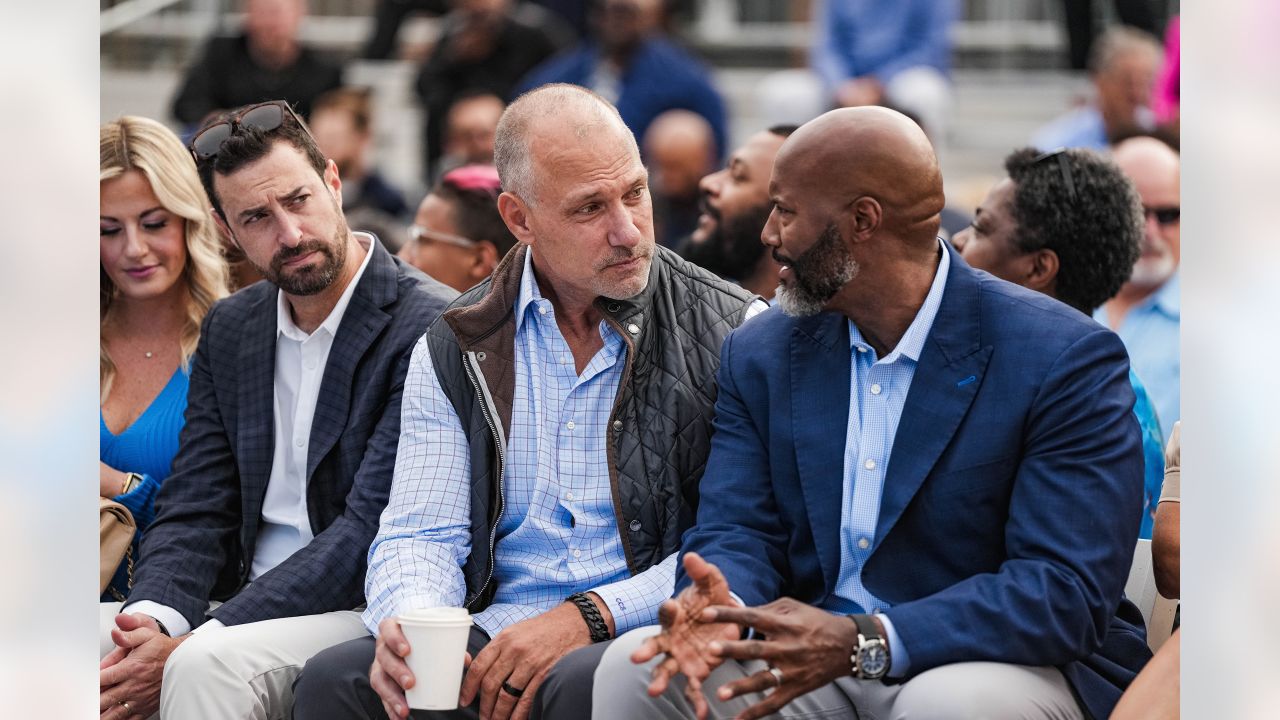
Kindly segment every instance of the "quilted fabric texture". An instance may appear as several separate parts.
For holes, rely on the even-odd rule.
[[[720,347],[726,335],[743,322],[754,296],[658,247],[655,252],[647,288],[640,296],[623,301],[598,298],[597,306],[628,344],[627,362],[608,429],[610,470],[618,528],[631,572],[641,572],[678,549],[682,534],[695,520],[699,484],[710,447]],[[427,336],[438,378],[468,434],[471,453],[472,487],[472,554],[464,568],[472,612],[486,606],[494,587],[486,586],[491,562],[488,550],[501,501],[498,484],[501,470],[494,432],[490,428],[480,389],[470,382],[463,354],[475,351],[482,373],[478,378],[493,401],[497,417],[491,419],[508,435],[514,389],[514,305],[527,248],[519,244],[501,263],[490,280],[460,297],[432,326]]]

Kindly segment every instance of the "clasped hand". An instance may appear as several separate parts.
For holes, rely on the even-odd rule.
[[[154,619],[141,613],[117,615],[111,636],[117,647],[102,660],[100,666],[100,720],[121,720],[131,717],[149,717],[158,712],[164,665],[167,659],[184,638],[171,638],[161,633]]]

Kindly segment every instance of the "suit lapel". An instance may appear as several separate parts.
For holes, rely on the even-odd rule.
[[[875,537],[877,547],[893,527],[952,439],[981,386],[992,348],[980,346],[979,297],[976,273],[952,251],[950,271],[942,302],[916,368],[899,423],[887,472]]]
[[[265,298],[249,311],[242,332],[238,361],[239,391],[239,410],[236,452],[241,475],[242,503],[246,517],[257,517],[270,476],[274,447],[274,381],[276,349],[278,289],[272,288]]]
[[[349,302],[332,345],[322,380],[309,440],[307,463],[307,479],[308,485],[319,463],[331,450],[344,431],[351,405],[355,369],[392,317],[380,308],[395,300],[397,273],[394,261],[376,240],[368,249],[373,255]]]
[[[840,564],[840,528],[843,511],[843,460],[845,431],[848,423],[850,362],[847,322],[841,314],[824,313],[797,321],[790,346],[791,359],[792,423],[798,474],[814,537],[814,541],[829,588],[835,586]]]

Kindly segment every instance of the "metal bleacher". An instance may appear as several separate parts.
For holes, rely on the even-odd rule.
[[[1065,38],[1060,24],[1060,0],[962,0],[961,20],[953,27],[956,107],[943,160],[949,188],[960,187],[961,206],[972,206],[981,195],[964,186],[983,187],[998,174],[1004,153],[1085,92],[1084,78],[1064,70]],[[131,112],[169,120],[168,106],[181,72],[209,33],[234,29],[239,20],[237,0],[100,0],[103,30],[101,40],[102,78],[101,114],[104,119]],[[761,126],[751,91],[769,72],[805,65],[811,34],[812,0],[696,0],[683,30],[683,40],[710,63],[730,107],[732,143],[738,143]],[[377,146],[383,171],[406,187],[420,192],[417,164],[421,115],[409,86],[417,69],[412,61],[373,62],[354,60],[348,63],[348,82],[373,85],[377,90]],[[340,57],[354,58],[372,29],[373,0],[309,0],[310,13],[301,30],[305,42]],[[412,18],[401,31],[400,43],[422,52],[436,36],[435,18]]]

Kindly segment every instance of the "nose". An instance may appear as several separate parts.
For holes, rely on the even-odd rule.
[[[643,235],[636,223],[635,213],[647,211],[648,203],[644,203],[644,208],[632,208],[623,203],[617,203],[611,214],[608,239],[611,246],[632,248],[640,244],[643,239]]]
[[[775,249],[779,248],[781,244],[777,216],[776,208],[771,210],[761,234],[761,242],[767,247]]]
[[[141,228],[136,224],[128,224],[123,230],[126,242],[124,250],[126,258],[137,259],[146,255],[148,251],[148,247],[142,235]]]
[[[303,233],[300,220],[278,205],[272,210],[277,228],[277,242],[284,247],[295,247],[303,240]]]
[[[972,227],[966,227],[951,238],[952,245],[956,251],[962,254],[966,246],[972,235]]]
[[[721,191],[724,176],[726,172],[724,169],[705,175],[699,182],[699,190],[705,195],[711,197],[718,198]]]

